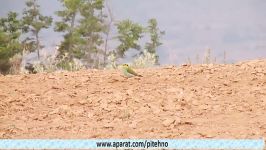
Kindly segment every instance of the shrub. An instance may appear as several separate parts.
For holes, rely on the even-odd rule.
[[[156,65],[157,58],[156,54],[150,53],[146,50],[144,50],[143,54],[135,59],[133,61],[133,66],[137,68],[144,68],[151,67]]]

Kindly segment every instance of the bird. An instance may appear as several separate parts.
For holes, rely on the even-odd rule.
[[[123,64],[122,66],[122,70],[123,74],[127,77],[134,77],[135,76],[142,77],[142,76],[138,74],[127,64]]]

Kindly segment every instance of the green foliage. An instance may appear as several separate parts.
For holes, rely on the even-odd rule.
[[[76,17],[81,7],[84,3],[83,0],[61,0],[59,1],[63,4],[64,10],[58,11],[57,10],[56,15],[60,17],[62,20],[58,22],[55,22],[55,31],[60,32],[67,32],[67,34],[71,34],[74,29],[76,20]]]
[[[148,52],[156,55],[156,61],[157,65],[159,62],[159,57],[156,53],[156,49],[161,45],[163,44],[160,42],[160,38],[166,33],[164,31],[160,31],[158,27],[158,24],[156,19],[151,19],[148,21],[148,25],[147,30],[150,36],[150,40],[152,41],[146,43],[145,48]]]
[[[158,27],[158,24],[156,19],[150,19],[148,22],[148,27],[145,28],[140,25],[129,20],[125,20],[120,22],[117,24],[118,34],[118,39],[120,43],[120,44],[117,48],[117,53],[118,57],[122,58],[125,56],[125,52],[126,52],[130,49],[135,49],[139,51],[140,51],[138,58],[135,59],[135,65],[138,66],[142,67],[151,66],[155,64],[159,64],[159,57],[156,53],[157,48],[162,44],[160,41],[161,37],[166,33],[164,31],[160,31]],[[144,31],[150,35],[150,41],[145,44],[144,50],[141,50],[141,45],[140,47],[139,41],[143,36]]]
[[[40,6],[38,5],[36,0],[28,0],[26,3],[27,8],[23,11],[23,23],[25,32],[31,32],[34,36],[35,37],[30,37],[25,39],[24,43],[30,44],[33,50],[36,51],[37,49],[38,59],[40,59],[39,49],[42,47],[39,40],[39,34],[42,29],[46,29],[50,27],[52,23],[52,18],[48,16],[45,16],[40,13]]]
[[[50,27],[53,20],[50,16],[44,16],[41,12],[37,0],[26,0],[26,7],[23,11],[21,20],[18,19],[18,14],[14,12],[10,12],[6,18],[0,18],[0,72],[10,72],[17,73],[22,59],[23,59],[25,52],[37,52],[39,61],[33,65],[38,72],[49,72],[63,69],[64,70],[78,70],[84,67],[91,68],[100,68],[104,67],[111,68],[116,68],[118,59],[125,57],[125,53],[131,49],[135,49],[139,52],[136,56],[133,64],[138,67],[148,67],[158,63],[158,56],[156,53],[157,48],[162,44],[160,40],[164,32],[159,30],[156,19],[149,19],[147,28],[130,20],[125,20],[118,22],[115,26],[118,32],[116,38],[110,38],[114,20],[111,10],[105,2],[105,0],[59,0],[63,6],[62,10],[56,12],[56,14],[61,20],[55,23],[55,31],[64,33],[64,39],[61,43],[58,50],[58,54],[55,58],[45,57],[41,58],[39,52],[42,47],[40,40],[40,34],[42,30]],[[108,50],[108,40],[113,39],[117,40],[119,44],[115,50]],[[150,35],[150,40],[143,45],[139,44],[146,42],[141,40],[144,35]]]
[[[2,31],[8,33],[10,37],[10,38],[14,39],[18,39],[21,34],[21,21],[17,19],[18,15],[16,12],[9,12],[7,18],[1,18],[0,20],[0,24]]]
[[[26,24],[26,30],[30,30],[34,33],[39,32],[41,29],[45,28],[49,28],[52,22],[52,18],[48,16],[43,16],[40,12],[40,6],[38,5],[36,0],[28,0],[26,3],[27,8],[23,11],[23,22],[25,26]]]
[[[7,60],[16,54],[16,53],[20,52],[20,50],[21,46],[17,38],[14,39],[14,37],[11,33],[11,35],[0,30],[0,58],[1,60],[5,59]]]
[[[7,73],[9,69],[12,66],[9,63],[9,59],[13,54],[15,50],[15,49],[10,48],[8,43],[10,40],[10,39],[6,33],[1,30],[0,31],[0,73],[4,73],[3,74]],[[11,45],[13,45],[12,43]]]
[[[16,54],[22,52],[21,47],[21,43],[19,42],[19,38],[21,34],[21,23],[17,18],[17,13],[13,12],[9,12],[7,18],[1,18],[0,21],[0,72],[4,73],[4,74],[9,72],[9,70],[12,64],[11,65],[10,59]]]
[[[104,6],[104,0],[92,0],[88,1],[80,0],[61,0],[65,9],[57,12],[57,15],[62,18],[62,21],[56,22],[56,26],[55,31],[61,32],[65,32],[64,40],[61,44],[59,50],[59,57],[63,57],[67,52],[69,56],[69,61],[71,61],[75,58],[80,59],[88,66],[98,67],[98,63],[96,64],[99,60],[98,54],[102,52],[100,46],[104,43],[101,35],[105,29],[102,18],[101,13]]]
[[[120,43],[120,44],[117,48],[117,53],[118,57],[122,58],[125,56],[125,52],[129,50],[130,48],[138,50],[142,49],[141,48],[141,46],[137,43],[139,39],[141,39],[143,35],[142,35],[144,31],[144,28],[140,25],[129,20],[126,20],[122,21],[117,24],[116,24],[118,31],[118,36],[117,36]]]
[[[99,54],[103,54],[103,50],[101,47],[103,43],[103,40],[102,35],[104,32],[106,27],[105,26],[103,20],[104,17],[101,12],[104,6],[103,4],[104,0],[94,0],[92,1],[86,1],[80,11],[82,18],[80,21],[80,24],[77,30],[81,35],[82,40],[83,38],[83,42],[79,45],[81,48],[82,53],[84,53],[83,62],[88,66],[98,68],[99,66]]]
[[[145,49],[150,53],[155,54],[156,58],[156,63],[158,63],[158,57],[156,54],[156,48],[161,45],[160,39],[164,32],[160,31],[157,26],[157,21],[154,19],[149,20],[149,25],[146,29],[140,25],[129,20],[125,20],[121,21],[116,24],[118,34],[117,38],[120,43],[114,52],[115,53],[107,53],[107,45],[111,24],[107,23],[106,16],[103,12],[104,6],[104,0],[59,0],[63,5],[64,9],[61,11],[57,11],[56,14],[61,18],[61,22],[56,22],[55,32],[65,32],[64,39],[60,45],[58,59],[65,59],[59,65],[64,68],[68,68],[65,62],[72,62],[74,58],[81,60],[84,65],[88,67],[98,68],[102,66],[106,66],[106,58],[113,67],[113,65],[118,58],[124,58],[126,52],[130,49],[134,49],[139,51],[139,54],[143,55],[143,51],[138,41],[143,37],[145,30],[151,35],[151,41],[145,44]],[[107,39],[103,40],[103,35],[107,35]],[[108,8],[109,14],[111,10]],[[67,57],[64,55],[67,54]],[[103,59],[103,62],[100,60]],[[112,23],[112,17],[111,20]]]

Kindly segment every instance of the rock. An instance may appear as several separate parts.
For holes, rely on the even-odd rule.
[[[168,118],[166,119],[162,122],[163,126],[167,127],[171,125],[172,124],[174,124],[175,120],[176,119]]]
[[[116,125],[112,122],[108,122],[110,123],[106,123],[102,126],[105,128],[114,128]]]
[[[129,127],[133,129],[136,129],[137,127],[137,123],[135,122],[131,122],[133,123],[129,124]]]
[[[86,100],[81,100],[77,102],[80,103],[78,104],[84,105],[88,103],[88,101]]]

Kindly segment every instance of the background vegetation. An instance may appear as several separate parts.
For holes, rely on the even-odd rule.
[[[150,66],[159,64],[159,57],[156,50],[162,44],[160,40],[164,32],[160,30],[156,19],[147,20],[148,25],[147,27],[129,20],[125,20],[115,21],[112,15],[112,11],[105,0],[59,0],[63,6],[62,10],[59,10],[54,13],[60,18],[60,21],[54,22],[52,16],[44,16],[40,11],[40,6],[37,0],[28,0],[25,4],[25,9],[20,14],[15,12],[9,12],[7,16],[0,19],[0,71],[2,74],[27,72],[27,68],[33,68],[38,72],[46,71],[49,72],[59,70],[77,70],[83,68],[116,68],[119,60],[123,60],[127,52],[136,50],[138,54],[134,55],[134,65],[139,67],[146,66],[143,61],[147,61]],[[63,33],[64,37],[60,44],[55,56],[41,56],[40,51],[44,46],[40,37],[42,31],[53,25],[55,26],[54,31]],[[37,60],[34,62],[27,62],[26,66],[22,66],[22,59],[30,53],[37,53]],[[118,44],[117,48],[113,50],[108,49],[109,40],[116,40]],[[117,35],[110,37],[110,30],[117,30]],[[148,42],[144,40],[144,36],[149,38]],[[139,43],[145,43],[143,46]]]
[[[32,72],[50,72],[58,70],[67,70],[72,71],[87,68],[95,68],[99,69],[106,68],[116,68],[125,58],[128,54],[132,54],[132,61],[131,65],[135,67],[149,67],[160,64],[157,52],[159,46],[163,44],[161,41],[165,32],[159,29],[157,20],[153,18],[148,19],[146,26],[128,19],[124,20],[115,20],[107,1],[103,0],[57,0],[63,5],[62,9],[54,12],[60,21],[53,21],[53,17],[44,15],[40,12],[41,7],[38,3],[38,0],[27,0],[23,11],[19,13],[15,12],[10,12],[4,17],[0,19],[0,73],[5,74],[14,74]],[[51,56],[47,56],[41,55],[40,50],[46,48],[42,43],[42,32],[53,26],[55,32],[63,33],[63,39],[59,45],[56,53]],[[198,63],[214,63],[215,59],[211,58],[211,50],[208,49],[204,58],[196,58]],[[37,58],[32,62],[21,63],[25,57],[31,53],[37,53]],[[109,49],[109,44],[111,40],[118,45],[115,49]],[[115,35],[111,35],[111,31],[116,31]],[[191,63],[189,57],[187,63]],[[225,54],[224,61],[225,63]]]

